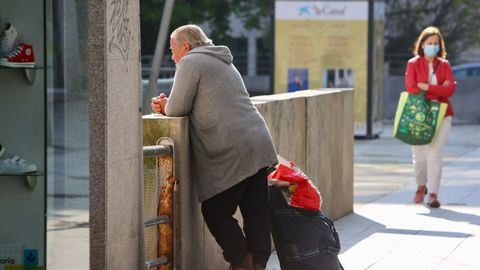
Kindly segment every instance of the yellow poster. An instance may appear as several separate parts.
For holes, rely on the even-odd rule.
[[[275,93],[279,93],[307,89],[332,88],[353,88],[355,92],[355,106],[354,110],[355,134],[361,134],[366,132],[367,111],[367,70],[368,48],[368,1],[276,1],[275,10],[275,64],[274,85]]]

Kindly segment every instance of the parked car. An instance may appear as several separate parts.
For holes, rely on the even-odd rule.
[[[480,77],[480,62],[476,63],[469,63],[452,66],[452,70],[455,78],[472,77]]]

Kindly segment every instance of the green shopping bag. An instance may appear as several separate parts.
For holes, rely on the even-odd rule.
[[[394,137],[410,145],[423,145],[428,144],[433,140],[439,129],[443,120],[448,104],[439,102],[434,100],[429,100],[424,97],[424,93],[422,90],[419,94],[415,94],[404,92],[401,93],[395,117],[394,128],[393,132]]]

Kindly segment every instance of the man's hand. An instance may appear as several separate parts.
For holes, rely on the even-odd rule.
[[[168,100],[167,96],[163,93],[162,93],[157,97],[152,98],[151,105],[153,112],[163,114],[165,115],[165,107]]]
[[[429,85],[427,83],[423,83],[419,82],[418,84],[417,82],[417,87],[422,90],[424,91],[428,91]]]

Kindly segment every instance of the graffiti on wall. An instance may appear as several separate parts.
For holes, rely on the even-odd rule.
[[[109,26],[111,29],[112,36],[111,36],[108,47],[110,52],[112,52],[115,50],[119,52],[126,65],[127,62],[130,45],[132,38],[132,34],[130,28],[130,21],[128,15],[129,0],[111,0],[112,11],[112,15],[109,21]]]

